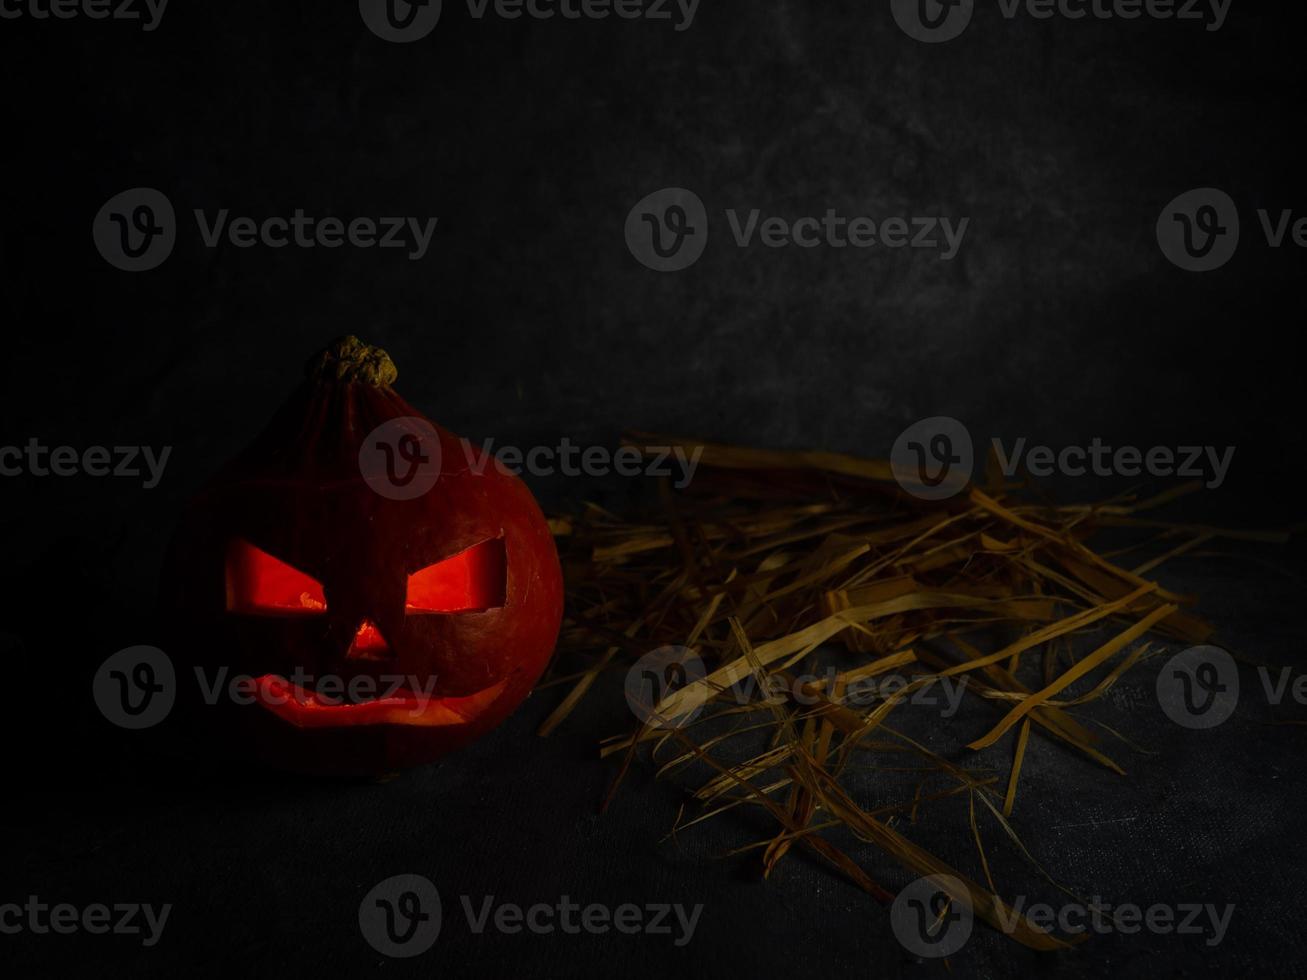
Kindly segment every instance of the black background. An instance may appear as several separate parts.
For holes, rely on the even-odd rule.
[[[286,975],[382,965],[356,932],[357,898],[388,874],[422,872],[453,896],[706,903],[700,934],[684,951],[656,938],[472,937],[455,921],[423,960],[384,967],[429,976],[728,970],[921,973],[894,942],[883,910],[801,857],[765,885],[748,859],[706,860],[749,839],[747,824],[728,822],[659,846],[682,797],[640,775],[612,814],[594,816],[611,768],[594,760],[594,742],[629,721],[615,686],[547,742],[531,734],[559,690],[542,690],[503,730],[454,759],[379,786],[330,786],[194,767],[173,747],[124,738],[99,719],[85,693],[93,667],[117,648],[151,641],[159,562],[181,501],[251,437],[296,381],[303,359],[334,336],[352,331],[392,352],[406,398],[456,433],[513,444],[612,443],[628,427],[758,445],[884,454],[907,423],[941,413],[962,419],[982,442],[991,434],[1048,444],[1236,445],[1229,483],[1187,504],[1206,521],[1277,526],[1296,520],[1304,469],[1300,402],[1301,249],[1265,247],[1254,212],[1300,207],[1303,14],[1237,0],[1220,32],[1183,22],[1004,19],[985,2],[961,39],[931,47],[904,36],[881,1],[704,0],[693,24],[473,19],[452,2],[430,38],[393,46],[368,33],[353,2],[171,6],[154,33],[120,22],[0,20],[5,162],[2,227],[4,444],[173,446],[165,480],[151,491],[128,479],[4,477],[3,642],[10,680],[4,736],[13,767],[3,898],[175,903],[161,946],[142,952],[126,938],[0,937],[26,973],[64,969],[84,956],[115,972],[236,971]],[[1265,708],[1202,737],[1165,726],[1142,678],[1134,732],[1162,757],[1140,756],[1127,781],[1109,780],[1047,747],[1032,760],[1031,794],[1050,797],[1019,824],[1046,867],[1121,901],[1235,901],[1236,925],[1218,950],[1167,937],[1106,937],[1069,956],[1036,958],[991,935],[977,940],[953,965],[966,973],[1291,969],[1300,940],[1300,729],[1269,727]],[[1283,551],[1188,564],[1167,582],[1203,593],[1227,643],[1260,662],[1301,663],[1298,588]],[[955,262],[913,251],[735,248],[722,215],[727,207],[793,217],[842,214],[970,216],[968,238]],[[438,216],[435,242],[421,263],[394,251],[203,248],[190,209],[247,215]],[[1231,264],[1212,274],[1183,273],[1160,254],[1153,227],[1167,201],[1200,185],[1223,188],[1240,205],[1245,240]],[[139,185],[163,190],[183,218],[176,251],[158,270],[130,275],[109,266],[92,245],[91,220],[110,196]],[[682,273],[657,274],[635,262],[622,237],[628,210],[664,186],[690,187],[707,203],[713,230],[703,259]],[[532,484],[551,507],[599,492],[585,482],[548,479]],[[939,824],[940,848],[969,859],[957,820]],[[1121,488],[1111,481],[1079,481],[1066,494],[1095,499]],[[1089,838],[1049,827],[1099,822]]]

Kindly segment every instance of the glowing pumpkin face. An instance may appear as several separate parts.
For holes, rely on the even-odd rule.
[[[248,704],[228,704],[229,697],[200,714],[211,734],[240,751],[291,768],[337,772],[374,772],[430,761],[496,726],[525,698],[549,661],[561,619],[562,584],[556,551],[545,520],[525,484],[490,461],[469,460],[463,441],[426,421],[390,388],[395,372],[386,355],[347,337],[313,362],[311,381],[280,411],[264,434],[192,503],[171,552],[164,588],[176,656],[216,676],[251,677]]]

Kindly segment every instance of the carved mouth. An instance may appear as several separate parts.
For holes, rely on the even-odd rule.
[[[507,679],[467,696],[457,697],[436,697],[404,690],[358,703],[344,703],[337,699],[327,699],[278,675],[268,674],[256,678],[256,701],[264,708],[293,726],[303,729],[380,725],[385,724],[418,727],[436,727],[465,724],[480,715],[500,694],[507,683]]]

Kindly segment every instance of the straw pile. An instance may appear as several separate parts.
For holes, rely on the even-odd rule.
[[[1171,593],[1152,576],[1166,561],[1223,537],[1283,541],[1283,536],[1171,524],[1149,518],[1150,511],[1195,488],[1186,485],[1147,500],[1126,496],[1095,505],[1055,506],[996,474],[941,503],[926,503],[900,489],[889,463],[827,453],[782,453],[705,444],[698,478],[683,492],[664,486],[653,516],[633,520],[595,506],[553,523],[568,580],[569,607],[559,648],[583,669],[550,681],[568,692],[541,729],[546,735],[563,722],[604,671],[624,671],[656,647],[676,646],[705,663],[706,675],[667,692],[632,731],[605,740],[600,752],[620,762],[614,793],[636,757],[651,757],[661,775],[687,776],[695,808],[677,828],[744,808],[764,816],[771,829],[739,850],[759,853],[764,875],[795,848],[809,851],[882,902],[894,897],[837,839],[871,844],[916,876],[941,875],[953,900],[1029,947],[1048,950],[1068,943],[1032,925],[1003,902],[993,882],[976,818],[993,821],[1025,852],[1011,821],[1030,739],[1056,739],[1085,762],[1123,775],[1114,732],[1079,716],[1145,657],[1208,641],[1213,628],[1192,611],[1193,598]],[[914,693],[943,681],[965,681],[965,698],[983,700],[993,725],[945,758],[896,724],[914,708]],[[939,799],[966,797],[981,883],[937,858],[906,836],[921,810]],[[895,800],[870,804],[856,790],[867,771],[905,777],[912,787]],[[1011,754],[1006,773],[967,768],[968,753],[1000,744]],[[1107,528],[1130,528],[1135,545],[1103,554],[1086,541]],[[813,666],[833,647],[842,647],[831,670],[815,676]],[[677,439],[632,437],[629,445],[677,445]],[[904,682],[877,687],[890,674]]]

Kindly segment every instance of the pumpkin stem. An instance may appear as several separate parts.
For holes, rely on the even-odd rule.
[[[377,387],[391,386],[398,377],[397,369],[390,357],[384,350],[364,343],[354,336],[348,335],[336,340],[325,349],[310,359],[306,366],[306,374],[309,380],[322,383],[343,382],[362,383]]]

